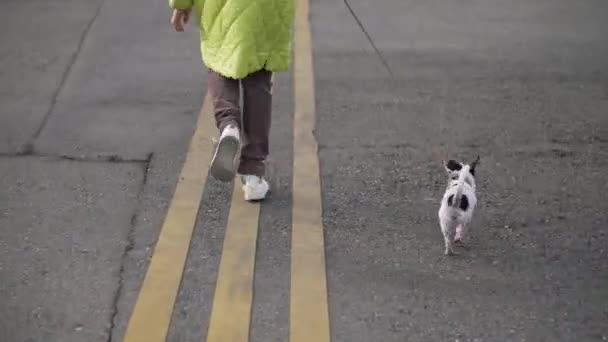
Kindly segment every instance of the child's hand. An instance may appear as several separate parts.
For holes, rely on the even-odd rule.
[[[173,12],[171,19],[171,24],[177,32],[183,32],[184,30],[184,24],[188,23],[191,11],[191,9],[179,10],[181,9],[175,9]]]

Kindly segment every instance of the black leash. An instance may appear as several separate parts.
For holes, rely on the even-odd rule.
[[[350,4],[348,0],[343,0],[344,3],[359,27],[365,36],[367,40],[374,50],[376,55],[380,59],[381,63],[389,75],[393,80],[397,81],[399,80],[395,75],[392,69],[383,54],[376,45],[365,27],[359,17],[354,10]],[[434,152],[439,159],[447,160],[448,154],[447,148],[443,154],[435,150]],[[419,117],[416,117],[416,120],[420,129],[425,130],[423,125]],[[403,104],[407,103],[403,97],[397,94],[398,98]],[[435,136],[439,137],[443,136],[440,134],[430,134],[426,137],[431,137]],[[446,147],[443,143],[438,145]],[[441,121],[439,125],[441,132]]]

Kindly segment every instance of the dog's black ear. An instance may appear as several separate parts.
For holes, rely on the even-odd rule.
[[[462,169],[462,164],[461,164],[454,160],[450,160],[446,162],[444,160],[444,165],[446,169],[446,171],[450,172],[459,171]]]
[[[477,157],[470,165],[470,173],[473,175],[475,175],[475,170],[480,161],[480,157],[478,155]]]

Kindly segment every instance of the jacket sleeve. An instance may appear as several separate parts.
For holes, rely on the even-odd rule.
[[[194,0],[169,0],[169,7],[173,9],[187,9],[191,8],[194,4]]]

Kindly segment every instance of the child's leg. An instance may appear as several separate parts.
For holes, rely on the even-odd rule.
[[[216,124],[220,131],[220,138],[215,151],[210,167],[210,173],[217,179],[221,181],[228,182],[232,181],[236,173],[239,149],[241,140],[239,131],[241,125],[239,101],[240,96],[239,81],[230,79],[210,70],[209,72],[208,85],[209,92],[213,105]]]
[[[239,105],[240,96],[239,81],[225,77],[209,69],[208,80],[208,90],[211,97],[217,127],[222,132],[226,126],[231,124],[240,129],[241,125],[241,111]]]
[[[263,70],[253,73],[242,80],[244,96],[243,125],[243,134],[244,140],[241,155],[241,160],[238,172],[244,175],[249,175],[264,176],[265,171],[265,167],[264,163],[269,152],[269,137],[271,122],[272,98],[272,73],[268,71]]]

